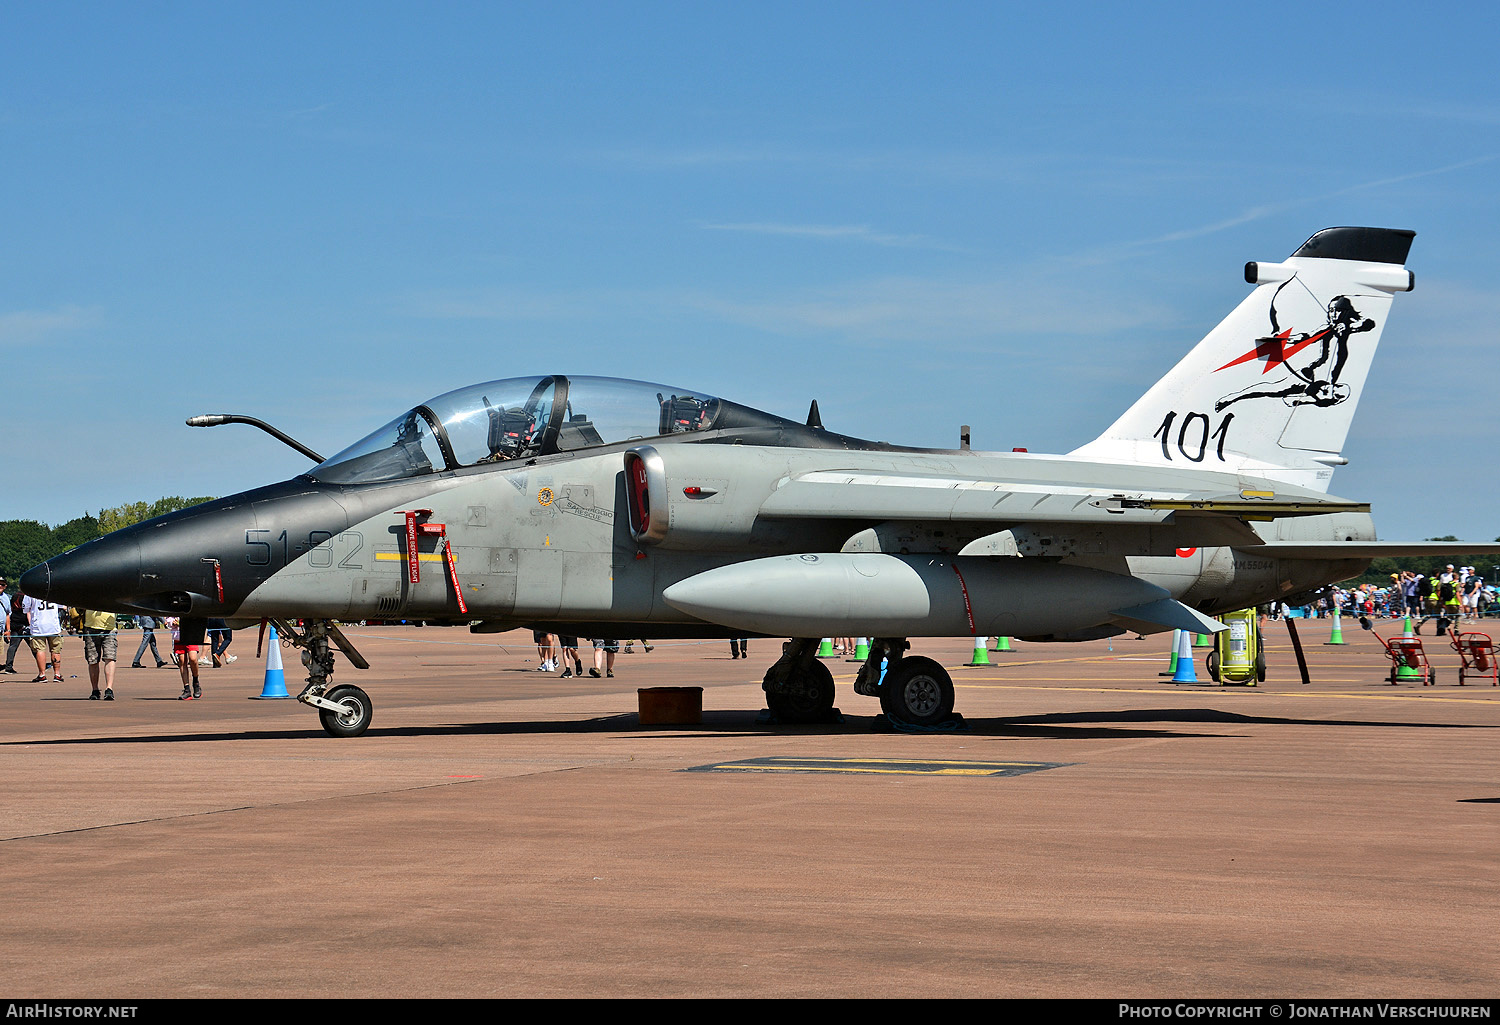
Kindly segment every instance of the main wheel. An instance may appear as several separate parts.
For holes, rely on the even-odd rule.
[[[777,718],[789,723],[807,723],[826,722],[831,714],[834,703],[834,683],[831,671],[822,662],[814,662],[809,666],[808,671],[800,680],[800,687],[796,693],[775,692],[768,689],[766,695],[768,707]]]
[[[372,719],[373,706],[367,694],[360,688],[350,685],[336,686],[325,695],[327,699],[343,706],[346,711],[340,712],[320,708],[319,713],[322,724],[326,732],[335,737],[355,737],[363,734],[368,728]]]
[[[882,708],[889,718],[914,725],[929,726],[945,721],[952,715],[955,696],[951,678],[944,668],[932,659],[920,656],[907,656],[888,668],[885,679],[880,687]]]

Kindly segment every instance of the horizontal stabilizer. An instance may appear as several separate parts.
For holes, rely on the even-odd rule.
[[[1263,545],[1249,546],[1236,546],[1236,550],[1249,554],[1272,556],[1280,559],[1303,560],[1362,559],[1408,557],[1434,557],[1500,554],[1500,543],[1458,542],[1354,542],[1326,542],[1310,544],[1269,542]]]
[[[1111,618],[1120,625],[1141,633],[1159,632],[1154,628],[1180,629],[1195,633],[1215,633],[1228,629],[1225,625],[1169,597],[1152,602],[1117,610],[1111,613]]]

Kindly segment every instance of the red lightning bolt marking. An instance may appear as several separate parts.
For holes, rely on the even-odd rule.
[[[1285,344],[1291,333],[1289,329],[1274,336],[1258,340],[1254,349],[1216,369],[1216,372],[1259,358],[1265,359],[1264,374],[1296,354],[1309,345],[1320,340],[1329,333],[1327,328],[1289,346]]]

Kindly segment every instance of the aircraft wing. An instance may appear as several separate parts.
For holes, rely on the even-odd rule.
[[[760,515],[772,518],[867,519],[986,522],[1150,524],[1166,522],[1180,515],[1252,520],[1343,512],[1369,512],[1369,506],[1303,493],[1288,501],[1269,491],[1213,492],[1169,491],[1122,493],[1091,486],[1049,482],[1044,484],[905,473],[852,470],[817,470],[793,475],[782,483],[761,506]]]
[[[1260,545],[1235,545],[1235,549],[1248,553],[1273,556],[1282,559],[1321,560],[1336,559],[1366,559],[1425,556],[1429,557],[1492,554],[1500,554],[1500,543],[1448,542],[1395,542],[1326,542],[1309,544],[1285,542],[1270,542]]]

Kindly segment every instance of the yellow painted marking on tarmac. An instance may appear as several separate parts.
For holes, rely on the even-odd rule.
[[[977,763],[971,760],[919,759],[897,758],[880,758],[882,759],[825,757],[813,760],[819,763],[862,765],[870,764],[893,765],[937,765],[971,767],[975,765],[995,765],[1008,767],[1033,765],[1037,763],[1007,761],[1003,762],[987,762]]]
[[[837,774],[991,777],[1020,775],[1056,767],[1067,763],[961,761],[934,759],[808,758],[771,756],[697,766],[686,771],[810,773]]]
[[[760,765],[755,767],[756,771],[779,772],[816,772],[846,774],[913,774],[919,772],[923,775],[992,775],[994,770],[982,769],[959,770],[955,769],[929,770],[925,771],[906,768],[881,768],[857,766],[781,765]],[[733,766],[720,766],[724,768]]]

